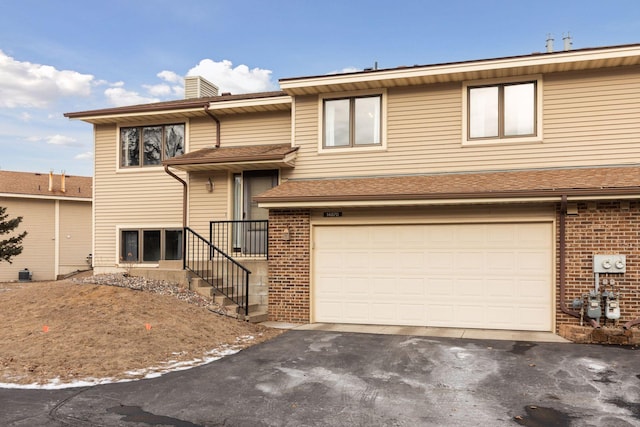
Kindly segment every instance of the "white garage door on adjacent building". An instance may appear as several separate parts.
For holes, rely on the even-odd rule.
[[[491,223],[469,224],[315,226],[313,234],[313,275],[312,314],[314,322],[400,325],[550,331],[552,327],[552,237],[552,222],[534,223]]]

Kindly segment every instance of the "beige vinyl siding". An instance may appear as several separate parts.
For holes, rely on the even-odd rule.
[[[597,73],[582,73],[556,74],[547,76],[545,82],[545,143],[557,147],[558,155],[568,157],[577,165],[612,164],[637,162],[640,152],[640,67],[635,67],[612,71],[601,71]]]
[[[143,167],[116,171],[119,152],[117,130],[116,125],[97,125],[95,131],[95,169],[94,188],[95,218],[94,231],[95,235],[94,262],[97,271],[115,268],[119,260],[118,247],[118,227],[135,227],[140,228],[163,227],[182,227],[182,203],[183,185],[163,171],[162,167]]]
[[[92,211],[90,202],[84,202],[64,201],[59,201],[59,269],[58,274],[63,275],[78,270],[84,270],[88,268],[86,260],[92,249],[92,228],[91,223]]]
[[[189,152],[208,147],[214,146],[216,142],[216,124],[210,116],[205,118],[194,118],[189,121],[188,130],[188,142],[187,151]]]
[[[286,143],[291,142],[291,113],[287,111],[285,112],[225,115],[219,117],[221,121],[221,144],[225,146],[252,145]]]
[[[318,154],[319,129],[318,96],[296,97],[295,144],[300,146],[295,170],[287,174],[286,178],[304,178],[342,176],[365,176],[385,174],[410,174],[596,165],[633,163],[637,161],[640,151],[640,67],[585,73],[566,73],[543,76],[541,82],[543,90],[543,141],[522,143],[516,140],[490,144],[462,145],[462,83],[456,83],[388,89],[386,117],[387,123],[387,149],[362,151],[343,149]]]
[[[272,144],[277,143],[286,143],[291,141],[291,114],[287,111],[282,112],[218,115],[221,124],[221,145],[226,146]],[[193,151],[207,147],[215,146],[216,140],[216,124],[211,117],[192,119],[189,124],[189,144],[188,151]]]
[[[204,237],[208,239],[209,231],[209,222],[215,220],[225,220],[231,218],[231,206],[227,203],[229,195],[229,185],[230,187],[229,174],[225,171],[214,171],[207,173],[192,173],[189,177],[189,227]],[[206,188],[206,184],[209,177],[215,185],[213,192],[209,193]]]
[[[22,243],[23,249],[22,253],[13,259],[11,264],[4,261],[0,262],[0,281],[14,281],[18,279],[18,272],[26,267],[31,271],[33,280],[55,280],[55,200],[20,199],[16,198],[5,198],[0,200],[0,205],[6,207],[10,219],[20,216],[24,218],[19,226],[11,236],[27,230],[27,234]]]

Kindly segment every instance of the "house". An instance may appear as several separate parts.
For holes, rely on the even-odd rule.
[[[97,273],[122,269],[127,262],[161,268],[163,261],[183,260],[184,268],[199,275],[195,287],[207,282],[233,298],[250,294],[255,286],[271,320],[557,331],[560,325],[587,322],[588,298],[618,302],[619,322],[635,321],[640,315],[640,223],[640,45],[625,45],[461,62],[280,79],[281,92],[217,96],[215,86],[199,78],[188,78],[184,100],[65,114],[94,125],[96,158],[94,268]],[[259,280],[250,279],[245,262],[264,270]],[[614,305],[611,312],[590,322],[615,322]]]
[[[21,254],[13,258],[11,264],[4,262],[0,263],[0,282],[18,280],[20,271],[27,269],[31,272],[22,279],[31,276],[31,280],[55,280],[59,277],[80,270],[87,270],[90,266],[90,260],[92,245],[92,177],[68,176],[64,174],[0,171],[0,205],[7,208],[6,213],[10,219],[21,216],[23,219],[15,232],[27,231],[27,235],[22,242],[23,250]]]

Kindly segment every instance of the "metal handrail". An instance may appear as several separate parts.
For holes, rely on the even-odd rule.
[[[241,257],[268,258],[268,243],[269,237],[268,224],[268,220],[222,220],[218,221],[210,221],[209,226],[209,241],[213,244],[220,248],[224,248],[228,252]]]
[[[249,305],[249,277],[251,272],[228,255],[189,227],[185,227],[183,235],[184,254],[183,263],[184,269],[191,271],[238,306],[247,316]]]

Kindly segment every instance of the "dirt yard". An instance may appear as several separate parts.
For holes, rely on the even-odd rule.
[[[281,331],[247,323],[217,314],[204,307],[203,298],[176,287],[170,292],[157,292],[115,286],[81,283],[69,279],[54,282],[0,283],[0,383],[31,384],[71,383],[88,380],[108,378],[118,380],[141,378],[153,371],[160,371],[179,364],[215,356],[220,353],[245,348],[277,336]]]

